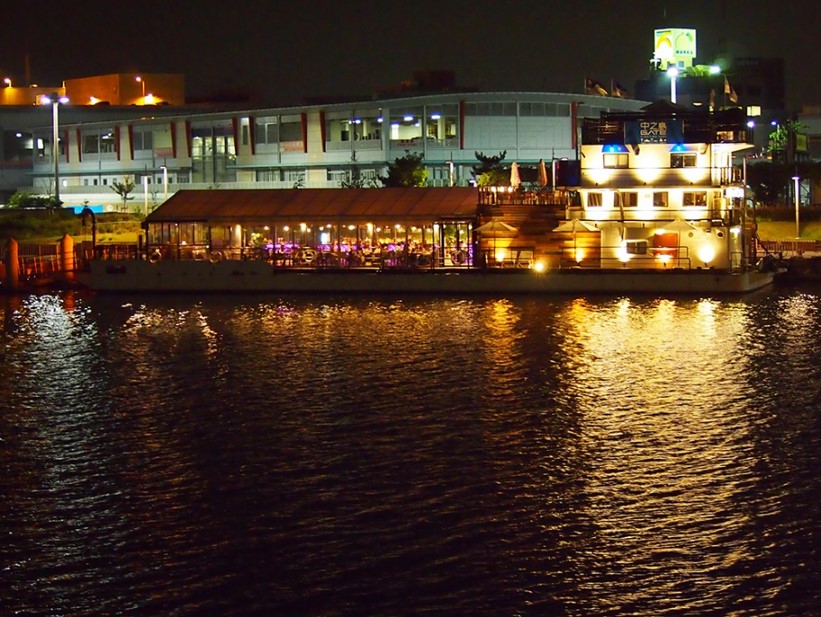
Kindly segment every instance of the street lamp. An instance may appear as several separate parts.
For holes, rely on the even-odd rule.
[[[12,82],[11,78],[7,77],[2,81],[6,84],[6,87],[11,88],[12,86]]]
[[[800,179],[797,175],[792,177],[794,184],[795,217],[796,227],[796,239],[800,238],[799,216],[800,194]]]
[[[746,125],[750,131],[750,137],[749,141],[753,146],[755,151],[756,144],[755,143],[755,129],[756,123],[752,120],[748,120]]]
[[[145,89],[145,82],[142,78],[142,77],[138,75],[134,79],[141,84],[142,97],[143,101],[144,102],[146,94]]]
[[[162,173],[162,177],[164,193],[164,200],[168,200],[168,169],[166,165],[161,166]]]
[[[52,139],[52,150],[55,198],[56,205],[60,206],[59,185],[59,148],[58,144],[59,128],[58,108],[60,104],[65,104],[70,101],[67,97],[58,95],[56,92],[49,95],[42,95],[40,102],[44,105],[52,105],[53,126]]]
[[[676,81],[679,74],[679,69],[674,66],[667,69],[667,74],[670,78],[670,91],[671,103],[677,103],[676,88]]]

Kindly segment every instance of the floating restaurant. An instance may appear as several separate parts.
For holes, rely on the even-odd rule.
[[[584,122],[580,160],[540,164],[534,180],[526,180],[515,161],[504,186],[434,188],[181,190],[145,218],[145,240],[136,260],[94,260],[91,265],[91,286],[100,289],[190,290],[289,290],[548,291],[695,291],[699,292],[748,291],[772,283],[773,273],[760,271],[754,214],[748,207],[743,173],[732,165],[732,153],[748,146],[747,130],[741,110],[693,111],[661,101],[638,113],[610,112]],[[324,272],[348,275],[334,278],[311,276]],[[404,276],[354,277],[358,273]]]

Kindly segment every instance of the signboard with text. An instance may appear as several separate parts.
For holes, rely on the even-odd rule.
[[[665,70],[670,66],[676,66],[680,68],[691,67],[696,56],[696,30],[679,28],[655,29],[654,50],[654,58],[661,70]]]
[[[625,123],[625,144],[634,144],[667,143],[679,144],[683,142],[683,134],[681,120],[661,120],[657,121],[647,120],[634,120]]]

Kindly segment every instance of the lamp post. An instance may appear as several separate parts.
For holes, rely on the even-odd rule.
[[[752,120],[748,120],[746,125],[750,131],[750,139],[748,140],[753,146],[755,152],[756,145],[755,142],[755,129],[756,123]]]
[[[58,144],[59,130],[59,116],[58,111],[59,105],[68,103],[68,98],[64,96],[60,96],[56,92],[49,95],[44,95],[41,99],[41,104],[45,105],[52,104],[53,127],[52,136],[52,150],[55,200],[56,205],[60,206],[59,183],[59,148]]]
[[[7,77],[6,76],[3,81],[6,86],[6,87],[11,88],[12,86],[12,82],[11,78]]]
[[[800,194],[800,179],[797,175],[792,177],[794,184],[794,191],[795,213],[796,235],[797,240],[800,236],[799,216]]]
[[[143,103],[145,103],[145,95],[146,97],[145,88],[145,82],[142,78],[142,77],[138,75],[138,76],[135,77],[135,81],[139,82],[141,84],[141,88],[142,96]]]
[[[667,69],[667,74],[670,78],[670,95],[671,103],[677,103],[676,82],[677,78],[679,75],[679,69],[674,66]]]

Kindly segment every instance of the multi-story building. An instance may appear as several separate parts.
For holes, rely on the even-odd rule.
[[[130,118],[60,124],[57,174],[52,160],[52,126],[38,126],[33,132],[35,148],[31,185],[41,192],[52,193],[56,175],[62,202],[72,206],[88,204],[115,210],[123,202],[111,189],[112,183],[130,177],[137,185],[128,203],[131,208],[152,208],[180,188],[244,188],[341,187],[357,176],[363,184],[376,183],[391,163],[409,152],[422,155],[431,186],[468,186],[472,180],[471,168],[478,164],[476,152],[494,155],[505,152],[505,161],[534,165],[540,160],[578,159],[580,126],[584,119],[597,118],[604,111],[636,111],[648,103],[640,101],[578,94],[489,92],[452,93],[385,97],[353,102],[212,112],[190,109],[157,108],[163,115],[141,113]]]
[[[736,268],[746,266],[754,231],[745,206],[742,171],[733,165],[733,152],[751,147],[744,111],[735,109],[712,112],[689,110],[660,101],[637,113],[604,113],[600,119],[586,119],[583,126],[580,197],[569,218],[577,218],[587,226],[582,231],[588,240],[589,255],[578,254],[574,257],[582,266],[587,259],[605,267],[670,268]]]

